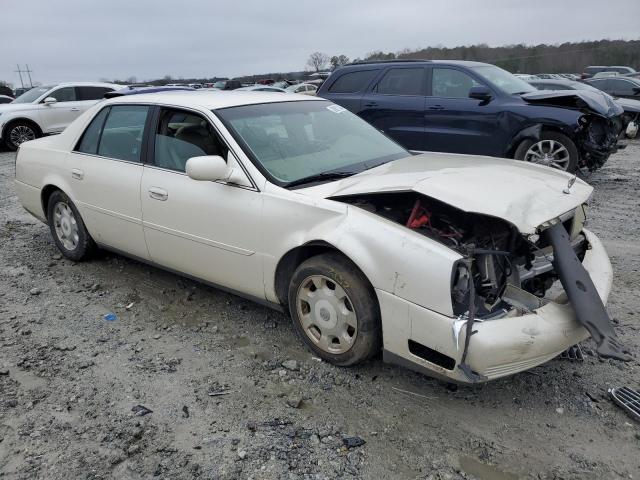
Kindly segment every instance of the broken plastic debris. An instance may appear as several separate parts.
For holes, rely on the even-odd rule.
[[[117,320],[117,315],[111,311],[103,316],[104,320],[109,321],[113,321]]]
[[[584,356],[582,351],[579,345],[573,345],[566,350],[562,352],[559,356],[560,359],[564,359],[572,361],[580,362],[584,361]]]
[[[356,436],[352,436],[354,437],[346,437],[342,439],[343,445],[348,448],[352,448],[359,447],[367,443],[366,442],[366,441],[360,437]]]
[[[125,308],[128,312],[134,305],[134,302],[133,302],[129,303],[129,304],[125,306]]]
[[[143,416],[148,414],[153,413],[153,411],[146,407],[142,405],[136,405],[131,409],[135,416]]]

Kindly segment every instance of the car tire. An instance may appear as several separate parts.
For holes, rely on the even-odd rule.
[[[340,366],[351,366],[365,361],[380,351],[382,334],[380,310],[373,287],[358,267],[345,257],[337,253],[328,253],[312,257],[303,262],[295,271],[290,282],[288,297],[289,309],[296,332],[317,356],[330,363]]]
[[[544,165],[571,173],[575,173],[578,168],[579,160],[579,153],[573,141],[565,135],[555,132],[543,131],[538,140],[527,139],[521,142],[514,154],[514,159],[527,161]],[[556,151],[559,152],[553,156],[550,154]]]
[[[3,136],[7,148],[12,151],[16,151],[23,142],[41,137],[41,131],[31,122],[19,120],[11,123],[5,128]]]
[[[51,194],[47,206],[47,217],[50,230],[57,247],[65,257],[75,261],[82,261],[91,257],[97,249],[96,245],[86,228],[84,223],[76,207],[66,194],[58,190]]]

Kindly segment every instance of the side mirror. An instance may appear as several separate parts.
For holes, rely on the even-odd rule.
[[[56,102],[57,104],[57,99],[53,97],[48,97],[44,99],[43,103],[50,106],[55,104]]]
[[[186,163],[186,172],[189,177],[194,180],[205,181],[214,181],[226,179],[228,175],[228,170],[226,161],[220,156],[201,156],[188,159]]]
[[[474,86],[469,91],[468,97],[474,99],[482,101],[487,101],[492,98],[491,91],[485,86]]]

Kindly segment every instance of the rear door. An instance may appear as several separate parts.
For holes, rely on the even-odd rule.
[[[320,88],[317,95],[332,101],[356,114],[360,113],[363,94],[380,70],[377,68],[371,68],[373,69],[349,71],[340,74],[340,70],[332,75]],[[333,75],[337,76],[334,80]]]
[[[406,148],[412,150],[426,150],[424,111],[425,113],[426,69],[421,66],[396,66],[385,69],[382,73],[362,98],[359,115],[365,120],[394,139]]]
[[[504,143],[500,137],[498,115],[500,111],[500,101],[495,97],[490,102],[469,98],[469,92],[472,87],[481,86],[490,87],[462,69],[446,66],[434,66],[429,69],[430,94],[426,101],[425,125],[426,137],[426,149],[432,151],[500,156],[504,153]]]
[[[73,199],[80,210],[88,230],[96,242],[142,259],[149,259],[142,226],[142,214],[140,198],[140,185],[143,169],[142,163],[145,129],[150,107],[143,105],[115,105],[103,109],[96,115],[85,131],[69,158],[69,162]]]

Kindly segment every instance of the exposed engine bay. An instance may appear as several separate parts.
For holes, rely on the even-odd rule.
[[[451,290],[453,311],[456,316],[465,315],[469,312],[470,278],[472,278],[475,294],[482,302],[477,304],[476,319],[503,316],[517,304],[521,310],[527,307],[520,302],[514,302],[503,298],[509,284],[541,299],[558,278],[553,268],[553,250],[545,239],[539,236],[528,238],[520,234],[516,228],[502,219],[478,214],[465,212],[432,198],[412,192],[402,193],[372,194],[339,199],[353,205],[375,213],[446,245],[466,257],[472,256],[474,260],[470,273],[466,263],[460,260],[453,273]],[[571,236],[576,253],[581,260],[586,249],[586,242],[580,231],[585,217],[581,207],[577,216],[573,212],[562,220]]]

